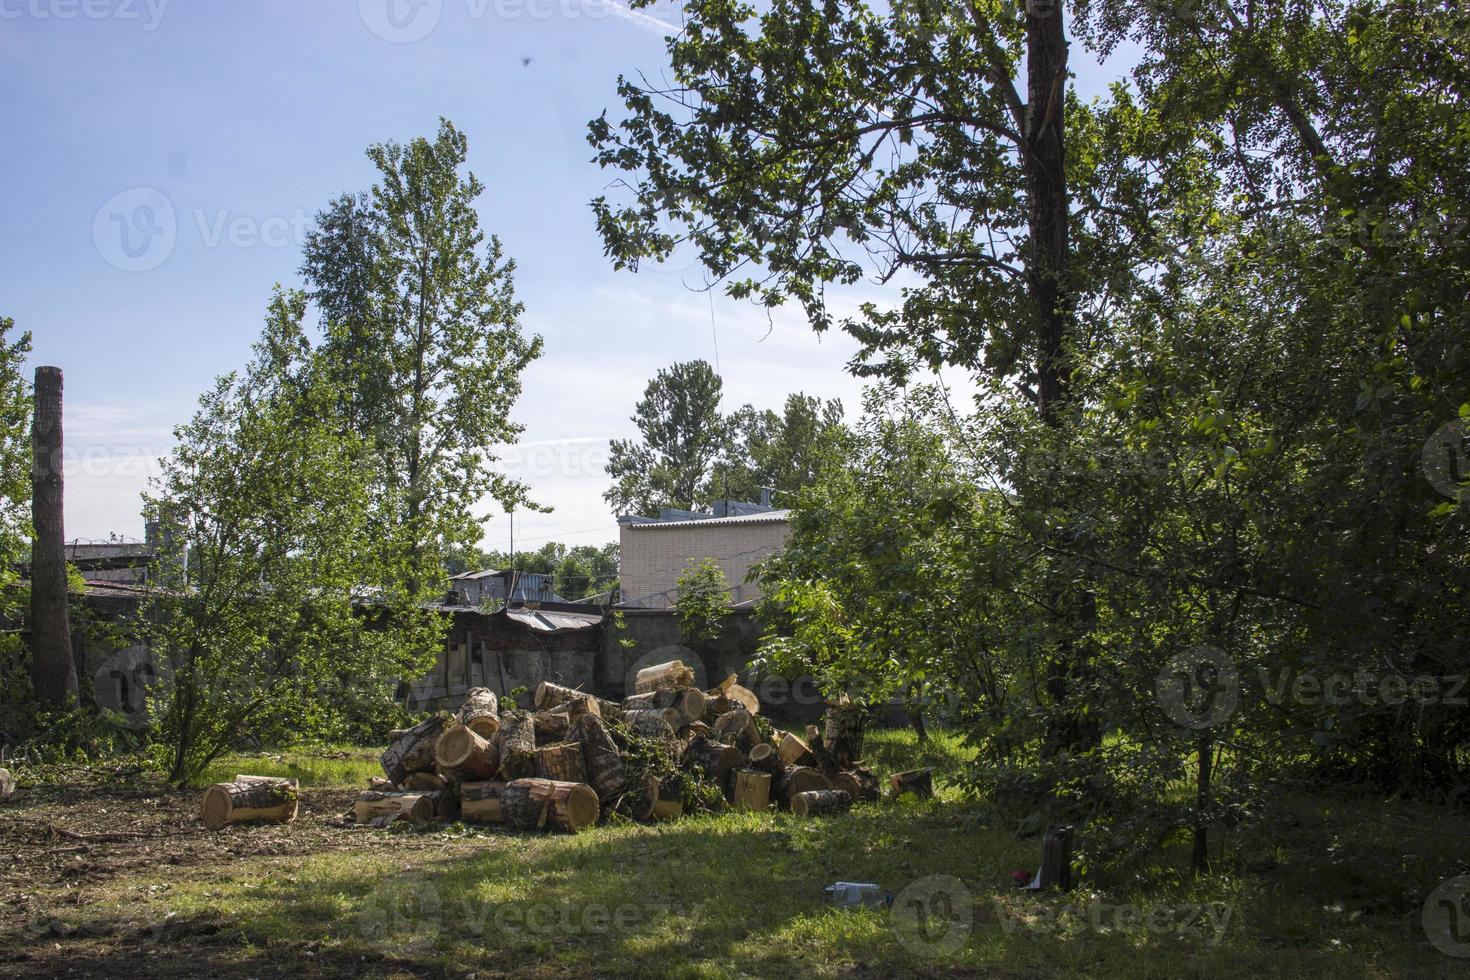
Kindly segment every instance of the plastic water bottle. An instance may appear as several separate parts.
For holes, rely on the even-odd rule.
[[[824,891],[830,900],[837,904],[852,907],[890,907],[893,900],[893,893],[883,891],[877,883],[836,882],[825,887]]]

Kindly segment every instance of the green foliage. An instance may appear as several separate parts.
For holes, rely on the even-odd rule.
[[[697,653],[703,655],[711,652],[711,647],[723,634],[728,619],[730,606],[729,589],[723,570],[717,561],[708,558],[696,561],[691,559],[677,580],[677,594],[675,606],[683,642]]]
[[[617,586],[618,544],[614,542],[603,546],[582,545],[569,547],[559,542],[546,542],[536,551],[517,551],[513,557],[502,552],[477,552],[474,561],[477,569],[514,569],[521,572],[551,575],[552,589],[557,595],[573,600],[606,592]],[[455,571],[468,570],[466,566]]]
[[[641,432],[642,441],[612,440],[607,471],[615,483],[604,495],[615,512],[653,514],[664,508],[694,509],[700,502],[709,470],[725,441],[725,427],[719,413],[722,383],[707,361],[680,362],[665,370],[661,369],[648,385],[632,419]]]

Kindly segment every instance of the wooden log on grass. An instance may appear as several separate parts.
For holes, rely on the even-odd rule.
[[[445,725],[445,717],[434,716],[400,733],[391,740],[380,761],[385,774],[392,783],[401,784],[411,772],[431,770],[434,766],[436,743]]]
[[[778,796],[788,803],[797,795],[803,792],[833,789],[832,782],[816,768],[796,766],[785,769],[779,779],[775,788]]]
[[[577,741],[566,741],[538,748],[535,754],[535,777],[566,782],[586,783],[587,778],[582,747]]]
[[[232,824],[257,823],[283,823],[294,819],[298,810],[299,785],[295,779],[237,775],[232,782],[214,784],[205,791],[201,806],[201,817],[207,829],[218,830]]]
[[[769,808],[772,777],[769,772],[750,769],[731,772],[731,800],[735,809],[740,810],[762,811]]]
[[[681,661],[674,660],[641,669],[635,676],[634,694],[640,694],[666,688],[693,687],[696,680],[695,672]]]
[[[684,752],[683,760],[691,762],[703,770],[713,779],[723,782],[729,772],[743,761],[743,754],[736,747],[703,737],[697,737],[690,741]]]
[[[491,739],[497,732],[500,726],[498,698],[494,692],[488,688],[481,687],[471,689],[456,716],[458,722],[484,738]]]
[[[508,784],[501,781],[474,781],[460,784],[460,808],[461,818],[468,822],[503,822],[501,799],[504,789]]]
[[[932,769],[925,768],[896,773],[889,777],[889,794],[891,799],[896,799],[906,794],[912,794],[919,799],[929,799],[933,797],[932,776]]]
[[[534,772],[536,744],[534,718],[529,712],[516,711],[505,713],[502,717],[502,726],[498,735],[498,743],[500,762],[498,773],[502,780],[509,781],[531,776]]]
[[[804,817],[829,816],[846,812],[852,806],[852,797],[844,790],[817,790],[797,793],[791,799],[791,810],[794,815]]]
[[[384,826],[398,820],[421,823],[433,820],[439,808],[440,794],[429,792],[385,792],[365,791],[360,793],[354,804],[354,815],[357,823]]]
[[[575,833],[594,825],[600,814],[600,804],[596,793],[587,784],[536,778],[511,780],[501,793],[501,811],[507,824],[518,829],[540,829],[553,828]]]
[[[838,787],[848,790],[853,797],[853,803],[877,801],[880,797],[880,782],[878,776],[869,769],[858,764],[844,774],[857,787],[855,792],[847,785]]]
[[[623,764],[622,755],[602,719],[589,714],[578,719],[573,725],[572,737],[580,744],[588,783],[602,800],[607,800],[628,790],[628,780]]]
[[[435,752],[435,761],[442,771],[460,779],[482,780],[492,778],[500,768],[499,740],[484,737],[467,726],[455,723],[451,725],[439,736]],[[414,789],[430,789],[435,788],[412,784],[406,779],[404,787]]]

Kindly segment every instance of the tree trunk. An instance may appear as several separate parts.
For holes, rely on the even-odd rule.
[[[927,743],[929,738],[924,716],[923,705],[920,700],[914,697],[914,684],[910,683],[906,689],[905,708],[906,717],[917,738],[918,742],[922,745]]]
[[[671,709],[678,713],[678,724],[673,727],[680,727],[702,717],[707,703],[707,696],[696,688],[663,688],[625,698],[623,702],[624,711],[642,709]]]
[[[919,799],[929,799],[933,797],[932,778],[932,769],[925,768],[892,774],[889,781],[890,798],[895,799],[909,792]]]
[[[201,819],[209,830],[218,830],[232,824],[255,823],[283,823],[294,819],[297,814],[299,789],[296,779],[238,775],[232,782],[214,784],[205,791],[201,806]]]
[[[844,694],[837,702],[828,704],[825,715],[822,743],[824,751],[829,755],[839,770],[846,770],[862,758],[864,741],[865,715],[861,706],[853,702]]]
[[[794,815],[804,817],[828,816],[846,812],[852,806],[852,798],[847,792],[840,790],[815,790],[796,793],[791,799],[791,810]]]
[[[579,718],[573,727],[572,734],[581,744],[587,780],[602,801],[621,794],[628,789],[628,780],[623,766],[621,754],[601,718],[589,714]]]
[[[502,822],[504,818],[501,807],[501,798],[507,783],[498,781],[477,781],[463,783],[460,787],[460,806],[461,818],[468,822]]]
[[[536,744],[534,718],[529,712],[516,711],[506,713],[502,718],[502,727],[499,733],[500,766],[499,775],[505,782],[530,776],[534,772]]]
[[[436,716],[430,718],[407,730],[391,742],[379,760],[386,775],[391,782],[401,785],[410,773],[430,770],[434,767],[436,743],[445,725],[445,719]]]
[[[586,783],[587,778],[582,747],[578,741],[567,741],[538,748],[535,757],[535,777],[565,782]]]
[[[457,714],[458,722],[486,739],[492,738],[500,728],[498,698],[492,690],[481,687],[470,690],[464,703]]]
[[[1195,874],[1201,875],[1209,873],[1208,829],[1212,790],[1212,740],[1207,732],[1200,734],[1197,741],[1197,788],[1192,839],[1192,868]]]
[[[754,770],[737,770],[731,774],[731,801],[736,810],[763,811],[769,808],[772,779],[770,772]]]
[[[58,367],[37,367],[34,385],[32,497],[33,535],[32,543],[30,616],[33,688],[38,701],[46,708],[60,709],[78,701],[78,680],[72,649],[69,619],[63,512],[63,451],[62,372]]]
[[[443,771],[460,779],[485,780],[494,776],[500,765],[498,740],[487,739],[463,724],[452,724],[438,737],[435,750],[435,760]]]
[[[360,793],[354,805],[354,816],[358,823],[384,826],[398,820],[421,823],[434,819],[438,807],[437,798],[440,794],[429,792],[400,792],[386,793],[370,791]]]
[[[600,805],[596,794],[587,784],[533,778],[510,781],[505,787],[501,797],[501,809],[507,824],[518,829],[540,829],[551,827],[575,833],[594,825],[600,813]]]
[[[665,688],[691,687],[695,685],[696,676],[693,670],[678,660],[644,668],[635,675],[635,685],[634,694],[641,694]]]

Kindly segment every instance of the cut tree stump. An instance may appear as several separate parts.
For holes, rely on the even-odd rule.
[[[436,814],[440,794],[428,792],[401,792],[385,793],[366,791],[360,793],[354,805],[354,815],[357,823],[384,826],[398,820],[420,823],[432,820]]]
[[[460,784],[460,810],[462,819],[469,822],[503,822],[504,818],[501,809],[501,799],[504,789],[509,784],[499,781],[476,781]]]
[[[501,809],[507,824],[518,829],[541,829],[548,826],[574,833],[595,825],[600,813],[600,805],[596,794],[587,784],[535,778],[510,781],[501,794]]]
[[[781,763],[786,766],[798,765],[811,760],[811,750],[807,743],[792,733],[786,733],[782,739],[777,750],[777,754]]]
[[[205,792],[201,806],[201,817],[207,829],[218,830],[232,824],[257,823],[284,823],[296,818],[298,807],[299,786],[295,779],[237,775],[233,782],[213,784]]]
[[[1069,825],[1050,825],[1043,835],[1041,863],[1035,885],[1035,890],[1048,890],[1056,887],[1064,891],[1072,889],[1072,855],[1074,828]]]
[[[466,700],[457,713],[457,721],[485,739],[492,739],[500,727],[498,698],[490,688],[479,687],[469,690]]]
[[[794,815],[805,817],[813,817],[839,814],[847,811],[852,806],[852,798],[847,792],[840,790],[816,790],[797,793],[791,798],[791,809]]]
[[[536,747],[534,718],[530,713],[519,711],[505,713],[502,718],[502,727],[498,735],[500,762],[499,775],[505,782],[531,776],[534,772]]]
[[[925,768],[891,774],[889,781],[889,794],[891,799],[896,799],[909,792],[919,799],[929,799],[933,797],[932,776],[932,769]]]
[[[665,688],[631,696],[624,699],[623,704],[624,711],[639,709],[674,709],[678,715],[678,722],[673,727],[679,727],[701,718],[704,713],[707,701],[706,695],[697,689],[692,688]]]
[[[779,774],[783,768],[782,762],[775,749],[768,744],[762,743],[755,746],[750,750],[748,758],[751,766],[772,776]]]
[[[702,737],[697,737],[690,741],[685,750],[684,758],[691,761],[702,769],[712,778],[723,783],[725,777],[732,769],[743,761],[743,754],[734,746]]]
[[[843,694],[838,701],[829,703],[826,710],[822,735],[823,750],[832,758],[838,769],[847,770],[862,758],[866,717],[862,707]]]
[[[535,770],[536,777],[567,782],[583,783],[587,782],[582,746],[578,741],[566,741],[536,749]]]
[[[445,770],[464,778],[483,780],[493,777],[500,768],[500,757],[498,743],[484,737],[465,725],[453,724],[440,735],[435,749],[435,761]],[[412,789],[429,788],[411,785],[405,780],[404,787]]]
[[[586,692],[549,682],[541,682],[536,689],[534,701],[536,708],[543,710],[549,710],[573,699],[590,697],[597,703],[600,714],[606,720],[616,720],[621,717],[621,709],[617,704],[591,695]]]
[[[589,713],[578,719],[572,730],[572,738],[580,742],[587,781],[601,799],[605,800],[625,792],[628,787],[628,780],[623,765],[621,753],[602,719]]]
[[[740,810],[762,811],[769,808],[772,777],[768,772],[756,770],[736,770],[731,775],[731,800],[735,809]]]
[[[680,660],[676,660],[644,668],[635,675],[634,694],[640,694],[665,688],[694,687],[696,679],[694,671]]]
[[[392,740],[380,760],[385,774],[392,783],[401,784],[411,772],[432,770],[435,760],[434,754],[437,740],[445,725],[445,719],[436,715],[402,732]]]

